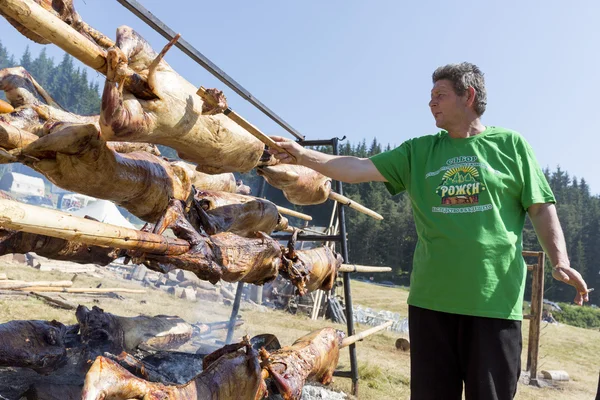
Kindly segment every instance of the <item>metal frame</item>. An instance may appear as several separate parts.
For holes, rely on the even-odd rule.
[[[248,101],[279,125],[298,139],[299,143],[304,146],[332,146],[334,156],[339,154],[339,139],[335,138],[328,140],[314,140],[308,141],[297,131],[276,114],[263,104],[250,93],[185,40],[179,39],[175,46],[182,51],[243,98]],[[116,0],[122,5],[168,40],[175,37],[176,33],[150,12],[136,0]],[[340,243],[341,251],[344,261],[348,263],[347,234],[345,220],[345,207],[337,207],[339,226],[339,235],[298,235],[298,241],[321,241],[325,242],[336,241]],[[354,335],[354,324],[349,273],[344,272],[342,277],[344,286],[345,306],[348,335]],[[352,381],[352,391],[355,396],[358,392],[358,368],[355,343],[349,346],[351,370],[338,372],[336,376],[350,377]],[[244,283],[239,281],[237,288],[228,329],[226,342],[230,343],[232,338],[239,309]],[[343,189],[341,181],[334,181],[334,189],[343,196]],[[280,240],[289,239],[289,235],[273,235],[273,239]],[[264,190],[264,178],[260,189],[261,195]]]
[[[237,82],[218,67],[184,39],[180,38],[175,45],[177,47],[222,82],[243,98],[252,104],[279,125],[299,140],[304,140],[304,135],[301,134],[261,102]],[[171,29],[136,0],[116,0],[123,6],[168,40],[172,39],[176,36],[176,32]]]

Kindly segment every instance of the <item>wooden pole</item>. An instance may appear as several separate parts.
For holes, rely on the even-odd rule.
[[[530,384],[538,386],[537,374],[539,350],[540,334],[541,322],[543,303],[544,281],[544,274],[545,252],[537,252],[538,260],[538,265],[533,269],[532,284],[532,291],[531,302],[529,336],[527,360],[527,368],[530,373]]]
[[[0,11],[17,22],[33,32],[53,43],[88,66],[104,74],[105,74],[107,69],[105,52],[70,26],[31,0],[2,0],[0,3]]]
[[[175,255],[183,254],[189,250],[189,243],[180,239],[169,238],[155,234],[103,223],[84,218],[76,217],[60,211],[24,204],[10,200],[0,199],[0,226],[15,230],[82,242],[86,244],[140,251],[154,254]]]
[[[117,293],[121,293],[142,294],[147,292],[141,289],[133,289],[111,288],[69,288],[47,287],[27,287],[29,288],[15,289],[20,291],[35,292],[53,292],[76,293],[108,293],[112,292]]]
[[[276,206],[279,212],[279,213],[295,217],[304,220],[308,221],[312,221],[312,217],[306,214],[301,213],[284,207],[278,206]]]
[[[353,201],[345,196],[339,194],[335,192],[331,191],[329,195],[330,199],[346,205],[355,210],[370,216],[377,220],[383,220],[383,216],[371,210],[360,204]]]
[[[32,287],[40,286],[53,287],[68,287],[72,286],[73,282],[69,280],[70,281],[35,281],[31,282],[21,281],[5,280],[0,282],[0,289],[16,289]]]
[[[369,329],[357,334],[348,337],[342,340],[340,348],[344,348],[373,334],[380,331],[385,329],[393,324],[393,321],[389,321],[385,323],[375,327]]]
[[[390,267],[366,266],[361,265],[349,264],[342,264],[338,271],[339,272],[364,272],[368,273],[379,272],[389,272],[393,269]]]
[[[272,139],[257,128],[234,111],[229,108],[223,112],[228,117],[250,133],[265,144],[274,149],[288,153],[295,162],[296,158],[290,153],[281,147]],[[205,102],[214,107],[218,105],[214,98],[209,95],[204,87],[201,86],[198,90],[197,93]]]

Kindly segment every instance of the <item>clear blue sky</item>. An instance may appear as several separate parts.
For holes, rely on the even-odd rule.
[[[399,144],[408,138],[437,132],[427,106],[431,84],[431,73],[437,66],[451,62],[470,61],[480,66],[486,75],[489,108],[483,119],[484,124],[508,127],[520,131],[533,146],[541,165],[553,169],[558,165],[572,175],[586,178],[594,194],[600,194],[599,155],[600,142],[595,125],[599,85],[598,17],[600,13],[600,2],[591,0],[566,1],[550,0],[480,2],[476,1],[422,1],[418,2],[345,0],[268,1],[264,0],[219,2],[143,0],[143,4],[264,103],[311,140],[345,135],[354,143],[376,137],[383,143]],[[112,38],[118,25],[129,25],[145,36],[156,49],[162,48],[166,41],[114,0],[75,0],[76,8],[87,22]],[[225,88],[222,84],[177,49],[172,49],[165,58],[179,73],[198,86]],[[227,89],[229,105],[267,133],[289,135],[245,101]],[[0,38],[13,54],[20,55],[29,42],[4,20],[0,20]],[[58,61],[63,53],[49,45],[48,52]],[[30,45],[36,56],[42,46]]]

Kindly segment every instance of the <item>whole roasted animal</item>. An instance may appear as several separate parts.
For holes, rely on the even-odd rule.
[[[194,170],[179,163],[171,163],[152,153],[156,147],[140,143],[136,144],[116,142],[106,143],[99,134],[97,126],[91,124],[81,125],[57,123],[46,124],[48,134],[31,143],[16,154],[17,160],[41,173],[57,186],[75,192],[111,201],[123,207],[142,220],[156,222],[165,212],[171,199],[185,200],[191,195],[191,180]]]
[[[256,237],[256,232],[263,232],[267,234],[288,228],[288,220],[279,213],[276,205],[267,200],[233,193],[202,190],[198,190],[194,196],[195,202],[199,206],[198,211],[199,223],[209,235],[221,232],[231,232],[244,237]]]
[[[257,168],[258,175],[263,176],[269,184],[283,191],[285,197],[292,203],[298,205],[312,205],[324,203],[328,198],[331,190],[331,179],[309,168],[300,165],[282,164]]]
[[[81,340],[89,348],[101,354],[106,351],[117,355],[123,351],[131,352],[137,349],[150,350],[164,350],[177,348],[192,337],[192,326],[179,317],[159,315],[154,317],[148,316],[124,317],[104,312],[101,308],[94,306],[91,310],[81,304],[76,311],[76,315],[80,328]]]
[[[70,328],[56,321],[40,321],[14,320],[0,325],[0,366],[7,367],[21,367],[30,368],[41,374],[47,374],[65,365],[68,359],[66,345],[68,332]]]
[[[120,256],[120,251],[116,249],[89,245],[79,242],[56,238],[44,235],[22,232],[0,228],[0,255],[11,254],[15,253],[22,254],[33,252],[41,256],[56,260],[62,260],[85,264],[92,264],[106,265],[110,263]]]
[[[84,22],[76,11],[73,5],[73,0],[32,0],[43,8],[69,25],[93,42],[97,43],[101,47],[111,47],[112,41],[97,31],[92,28]],[[48,44],[50,41],[30,30],[0,11],[1,15],[22,34],[33,41],[42,44]]]
[[[100,121],[102,135],[108,140],[137,141],[166,145],[176,150],[181,158],[196,163],[199,171],[212,174],[228,172],[246,172],[258,165],[264,154],[264,144],[227,117],[220,113],[227,107],[222,92],[212,92],[222,106],[215,109],[204,104],[202,98],[196,94],[197,88],[174,71],[162,58],[168,46],[159,56],[140,35],[128,27],[124,26],[117,29],[116,47],[111,48],[107,54],[108,71],[102,99],[102,107]],[[130,75],[132,70],[146,81],[157,98],[149,100],[142,99],[130,90],[123,90],[122,84]]]
[[[161,233],[169,227],[177,237],[189,242],[191,247],[187,253],[175,256],[165,256],[153,254],[144,255],[148,267],[165,273],[174,269],[180,269],[192,271],[201,279],[209,281],[214,284],[221,279],[228,282],[237,282],[241,281],[259,285],[272,280],[277,276],[281,262],[282,252],[278,242],[262,232],[256,232],[255,237],[249,238],[243,237],[230,232],[224,232],[209,236],[203,232],[196,229],[185,215],[182,202],[173,201],[164,217],[151,229],[156,233]]]
[[[268,386],[270,392],[278,391],[285,400],[301,400],[303,385],[309,381],[318,382],[325,385],[331,383],[333,375],[338,363],[340,346],[344,337],[344,332],[331,328],[325,328],[314,331],[296,340],[293,344],[270,353],[265,349],[260,350],[261,365],[265,373],[269,377]]]
[[[226,353],[220,352],[217,357],[210,357],[213,361],[205,366],[204,371],[188,383],[180,385],[166,385],[159,383],[153,383],[137,377],[113,361],[102,356],[97,357],[86,376],[83,392],[82,400],[100,400],[107,399],[116,400],[139,399],[188,400],[196,399],[201,400],[207,399],[218,400],[257,400],[263,398],[266,393],[266,386],[261,374],[261,369],[257,354],[247,338],[236,346],[229,346]]]
[[[291,281],[297,289],[300,296],[318,289],[327,291],[332,289],[336,279],[337,273],[343,262],[343,257],[338,253],[334,253],[329,247],[325,246],[315,248],[307,250],[296,250],[295,247],[297,236],[299,231],[295,230],[288,244],[288,248],[284,255],[280,274]]]

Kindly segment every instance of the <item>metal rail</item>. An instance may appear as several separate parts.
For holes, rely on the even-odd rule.
[[[301,134],[256,98],[248,91],[232,78],[213,63],[188,42],[181,38],[175,45],[178,48],[239,95],[257,108],[262,112],[287,131],[300,140],[304,140],[304,135]],[[168,40],[174,39],[176,33],[136,0],[116,0],[123,6]]]

